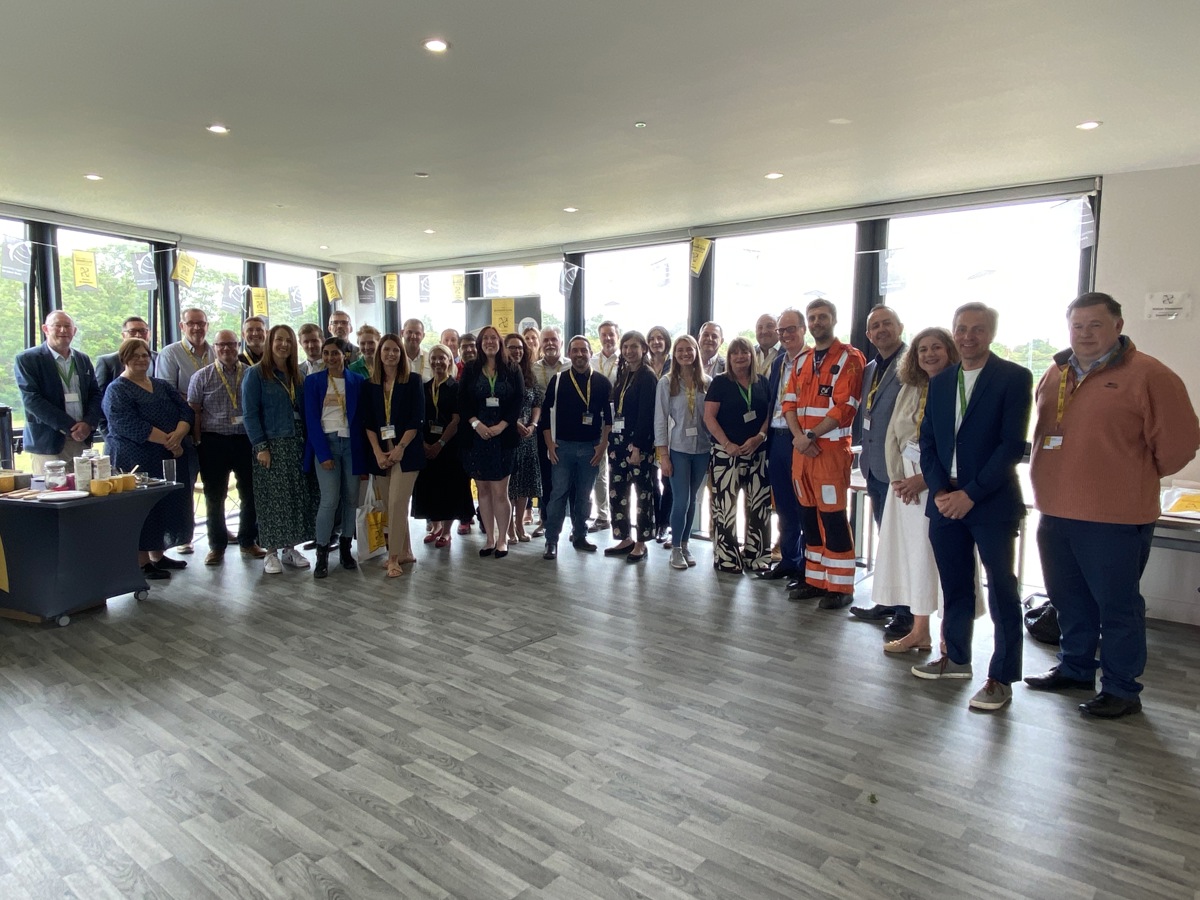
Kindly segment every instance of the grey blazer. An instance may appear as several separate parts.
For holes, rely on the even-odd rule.
[[[897,373],[899,365],[908,346],[902,343],[891,364],[883,375],[874,396],[870,412],[867,411],[867,401],[878,362],[877,358],[868,363],[864,371],[859,415],[862,421],[861,453],[859,459],[861,472],[865,478],[873,477],[880,481],[889,482],[886,455],[886,433],[901,386]]]

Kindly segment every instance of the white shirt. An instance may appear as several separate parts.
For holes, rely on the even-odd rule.
[[[64,356],[47,345],[53,357],[61,379],[69,379],[64,381],[64,412],[78,423],[83,420],[83,407],[80,392],[80,383],[77,364],[75,371],[71,371],[72,354],[69,348]],[[73,396],[74,400],[65,399],[68,395]]]
[[[619,353],[614,352],[610,357],[606,357],[602,352],[595,357],[596,366],[596,370],[606,377],[611,383],[615,383],[615,380],[620,357]]]
[[[972,370],[962,369],[963,385],[966,402],[968,405],[982,367]],[[955,404],[956,408],[955,423],[955,435],[961,425],[965,409],[963,402],[963,397],[955,386]],[[952,479],[957,479],[957,451],[955,446],[949,474]]]
[[[797,360],[803,351],[803,347],[793,356],[788,356],[782,365],[779,388],[774,399],[774,405],[771,424],[771,428],[787,429],[788,425],[782,411],[782,403],[784,399],[789,381]]]
[[[410,370],[411,372],[420,376],[423,382],[428,382],[432,380],[432,371],[428,363],[428,355],[424,350],[414,359],[409,358]]]

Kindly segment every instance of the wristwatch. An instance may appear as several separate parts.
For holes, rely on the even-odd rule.
[[[805,437],[812,441],[816,441],[817,437],[816,433],[812,430],[805,431]]]

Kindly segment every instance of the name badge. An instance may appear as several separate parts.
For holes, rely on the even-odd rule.
[[[380,433],[382,440],[395,440],[395,427],[392,425],[386,425],[381,428]]]
[[[434,435],[439,435],[443,434],[444,430],[443,426],[439,424],[431,424],[429,427],[429,432]]]
[[[1059,435],[1046,435],[1043,439],[1042,449],[1047,450],[1056,450],[1061,448],[1063,441],[1063,436]]]
[[[593,424],[594,418],[593,414],[589,413],[584,413],[582,416],[582,424],[589,426]]]
[[[500,406],[500,402],[499,398],[495,397],[487,397],[485,400],[485,407],[497,408]]]
[[[242,425],[243,421],[243,417],[239,415],[233,415],[231,418],[231,423],[234,425]]]
[[[80,394],[77,392],[65,392],[64,395],[64,402],[71,403],[80,402]]]
[[[869,431],[871,427],[871,421],[869,417],[864,416],[862,420],[862,431]]]
[[[685,436],[690,437],[694,437],[698,435],[698,427],[685,427]]]
[[[625,422],[622,416],[621,418],[615,418],[613,421],[611,430],[618,433],[623,432]]]
[[[902,453],[903,458],[915,464],[920,464],[920,448],[917,441],[911,440],[906,443]]]
[[[743,421],[746,423],[750,423],[755,421],[757,417],[756,412],[752,410],[748,410],[743,416]]]

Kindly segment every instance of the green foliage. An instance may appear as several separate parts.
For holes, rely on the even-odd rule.
[[[24,422],[23,411],[19,392],[16,386],[13,362],[16,354],[24,349],[24,327],[26,286],[19,282],[0,278],[0,403],[12,407],[15,422]]]

